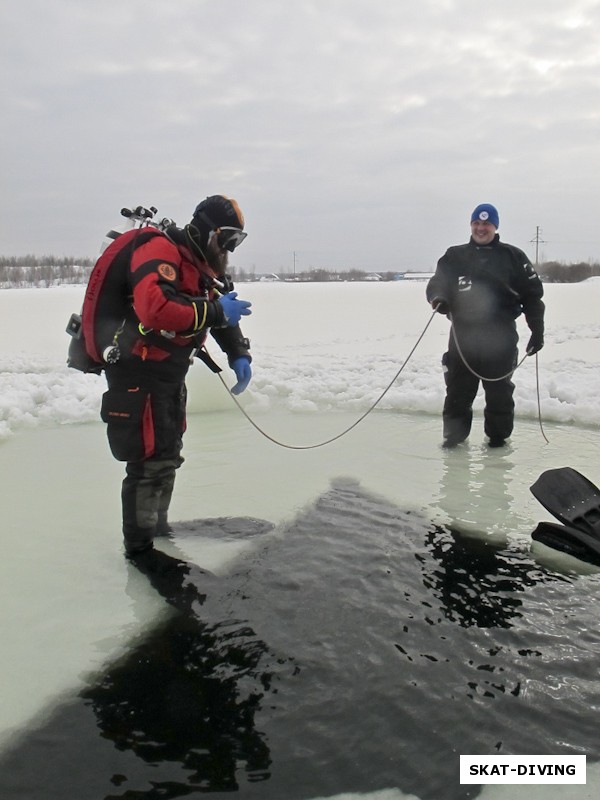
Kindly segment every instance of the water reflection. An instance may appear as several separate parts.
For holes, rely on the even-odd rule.
[[[303,800],[346,793],[365,794],[395,787],[426,800],[465,800],[476,796],[481,788],[458,783],[458,753],[580,753],[599,758],[596,709],[600,706],[597,673],[600,640],[595,621],[600,595],[600,582],[576,583],[539,568],[526,554],[436,526],[417,513],[364,491],[357,482],[339,481],[222,580],[185,561],[158,552],[132,565],[132,576],[141,571],[167,601],[173,612],[68,706],[61,708],[0,762],[2,800],[48,800],[48,785],[57,798],[133,800],[237,793],[243,800]]]
[[[547,579],[529,560],[510,548],[508,539],[510,518],[514,499],[509,490],[511,470],[515,467],[509,447],[492,454],[475,449],[443,451],[443,470],[439,502],[450,521],[447,527],[436,526],[427,532],[425,539],[428,550],[433,559],[421,557],[424,586],[435,594],[440,603],[440,609],[446,618],[465,627],[498,628],[509,627],[522,616],[523,594],[527,588]]]
[[[439,505],[449,518],[449,526],[455,530],[468,533],[484,534],[487,541],[505,546],[510,529],[509,521],[514,511],[514,498],[509,489],[512,471],[515,467],[511,447],[507,446],[501,450],[487,451],[471,448],[442,451],[443,471],[440,484]]]
[[[272,675],[265,668],[269,654],[268,648],[247,624],[237,621],[206,623],[197,615],[206,598],[206,587],[215,588],[216,579],[200,568],[154,549],[133,559],[135,566],[146,575],[156,590],[178,611],[154,630],[120,662],[114,665],[97,684],[81,694],[93,710],[103,737],[113,742],[118,750],[129,751],[147,763],[155,766],[163,762],[178,762],[187,775],[184,781],[154,782],[156,797],[175,798],[197,791],[233,791],[238,789],[241,773],[249,781],[268,780],[271,761],[269,748],[263,734],[256,730],[255,717],[264,693],[270,691]]]
[[[422,559],[423,585],[433,592],[440,604],[440,609],[446,618],[465,627],[474,626],[488,628],[510,627],[517,618],[521,617],[522,595],[527,589],[540,581],[541,575],[528,560],[520,560],[517,554],[508,552],[499,545],[467,536],[457,531],[440,528],[436,528],[427,533],[426,543],[434,561]]]

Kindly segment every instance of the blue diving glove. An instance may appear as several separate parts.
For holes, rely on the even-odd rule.
[[[236,385],[231,389],[231,393],[235,395],[239,395],[247,388],[252,376],[251,366],[248,358],[242,356],[237,358],[231,363],[231,367],[235,373],[237,380]]]
[[[240,300],[237,299],[237,292],[233,291],[219,297],[218,301],[222,306],[227,326],[233,326],[238,324],[242,316],[250,315],[252,313],[249,309],[251,302]]]

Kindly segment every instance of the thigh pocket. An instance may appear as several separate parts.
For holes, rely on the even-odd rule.
[[[107,425],[107,434],[110,448],[113,455],[118,461],[138,461],[153,455],[155,447],[155,438],[151,399],[150,392],[136,388],[134,389],[110,389],[102,396],[101,418]]]

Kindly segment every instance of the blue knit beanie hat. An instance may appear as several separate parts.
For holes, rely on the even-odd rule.
[[[491,204],[484,203],[477,206],[472,213],[471,218],[471,222],[478,221],[488,222],[492,224],[497,228],[499,227],[499,215],[497,209]]]

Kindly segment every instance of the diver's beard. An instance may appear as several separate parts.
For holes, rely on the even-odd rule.
[[[208,264],[218,276],[224,275],[227,269],[228,263],[228,258],[229,254],[227,250],[215,249],[208,247],[206,255],[206,260]]]

